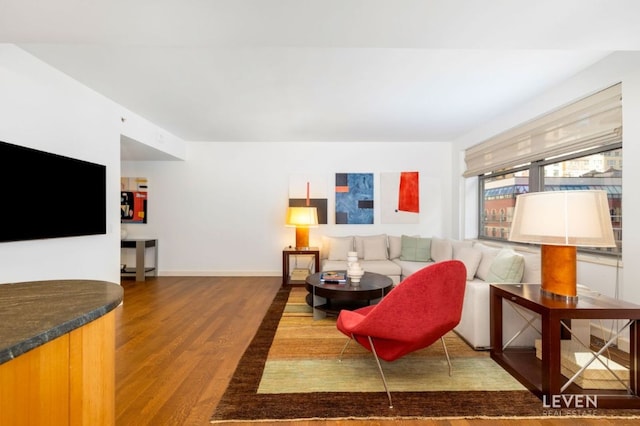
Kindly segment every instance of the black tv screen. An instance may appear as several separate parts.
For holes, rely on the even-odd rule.
[[[41,151],[0,141],[0,191],[2,202],[0,210],[0,241],[4,242],[101,234],[106,234],[106,166]]]

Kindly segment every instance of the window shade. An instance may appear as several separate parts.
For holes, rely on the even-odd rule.
[[[591,148],[606,146],[621,142],[622,138],[622,117],[621,84],[619,83],[606,89],[504,132],[492,138],[471,147],[465,151],[466,170],[464,176],[469,177],[563,154]]]

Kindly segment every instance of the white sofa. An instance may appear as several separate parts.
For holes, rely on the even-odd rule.
[[[540,283],[540,253],[518,251],[508,247],[492,246],[484,243],[467,240],[463,241],[437,238],[426,238],[406,236],[389,236],[382,234],[367,236],[323,237],[321,252],[321,271],[346,269],[346,251],[358,251],[359,261],[364,270],[389,276],[395,284],[400,284],[404,278],[422,268],[439,261],[454,259],[463,260],[468,274],[461,320],[455,331],[474,349],[490,349],[490,335],[489,282],[516,284],[521,282]],[[504,344],[526,324],[526,320],[509,304],[505,302],[503,317]],[[534,328],[529,327],[509,344],[515,346],[534,347],[534,340],[540,336]],[[537,315],[518,307],[526,319]],[[540,322],[538,317],[533,323],[540,330]]]

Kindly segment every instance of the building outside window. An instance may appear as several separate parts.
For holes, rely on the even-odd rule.
[[[621,252],[622,232],[622,144],[617,148],[599,152],[576,153],[537,162],[511,169],[485,174],[478,179],[481,193],[479,239],[508,240],[514,207],[517,195],[533,191],[586,190],[603,190],[607,193],[612,224],[617,248],[600,248],[584,249],[587,251],[617,253]],[[553,220],[553,218],[541,218],[541,220]]]

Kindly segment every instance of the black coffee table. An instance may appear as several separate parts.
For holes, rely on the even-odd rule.
[[[321,272],[310,275],[306,278],[305,283],[306,288],[309,293],[306,298],[307,303],[313,307],[314,319],[319,318],[324,318],[326,314],[337,315],[341,309],[354,309],[376,303],[392,290],[393,286],[393,281],[387,276],[380,274],[365,271],[358,286],[353,286],[349,278],[345,284],[328,284],[321,281]]]

